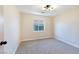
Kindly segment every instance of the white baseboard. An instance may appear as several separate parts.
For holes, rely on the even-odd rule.
[[[36,40],[38,40],[48,38],[54,38],[49,36],[48,37],[44,37],[34,38],[25,39],[21,40],[21,42],[24,41]]]
[[[79,48],[79,45],[74,44],[71,42],[69,42],[60,37],[56,36],[54,38],[65,43],[75,47],[78,48]]]
[[[15,54],[21,42],[19,41],[15,49],[13,54]]]

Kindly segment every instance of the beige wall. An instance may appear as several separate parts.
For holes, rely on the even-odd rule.
[[[55,32],[56,38],[67,43],[79,48],[79,6],[78,8],[74,8],[70,10],[56,16],[55,21]]]
[[[1,5],[0,8],[0,41],[4,40],[3,39],[3,32],[4,34],[3,30],[4,26],[3,28],[4,24],[3,13],[3,9]]]
[[[3,36],[4,38],[4,24],[3,11],[3,6],[0,5],[0,42],[4,40]],[[0,53],[4,53],[4,47],[2,46],[0,46]]]
[[[52,17],[39,16],[30,14],[26,14],[22,13],[21,16],[21,39],[22,41],[31,40],[45,38],[49,38],[53,37],[54,33],[54,22],[53,24],[54,20],[52,19],[50,18]],[[34,32],[33,29],[33,21],[35,20],[43,20],[45,24],[45,31],[43,32]]]
[[[4,22],[4,40],[8,41],[7,42],[7,46],[6,44],[4,48],[5,53],[15,53],[16,50],[19,44],[20,34],[20,21],[19,12],[16,7],[17,6],[13,6],[9,5],[11,6],[7,5],[9,6],[5,5],[7,6],[3,6],[4,16],[5,21]]]

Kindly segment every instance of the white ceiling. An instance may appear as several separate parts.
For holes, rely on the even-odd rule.
[[[52,12],[48,12],[42,13],[43,11],[41,7],[41,5],[18,5],[17,7],[20,12],[29,13],[38,15],[47,16],[53,16],[58,14],[59,13],[66,12],[64,11],[70,10],[74,8],[79,7],[78,5],[58,5]]]

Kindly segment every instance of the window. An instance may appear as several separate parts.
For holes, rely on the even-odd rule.
[[[40,32],[44,31],[44,25],[42,20],[35,20],[34,23],[33,28],[35,32]]]

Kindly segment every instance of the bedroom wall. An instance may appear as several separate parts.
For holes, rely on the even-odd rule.
[[[20,15],[18,10],[17,10],[16,6],[9,5],[5,5],[4,7],[3,5],[3,9],[4,13],[3,12],[4,16],[4,20],[5,18],[4,25],[4,40],[8,41],[7,42],[7,46],[6,44],[4,48],[5,53],[10,53],[8,54],[12,53],[16,53],[15,52],[19,44],[20,38],[20,19],[19,15]]]
[[[0,42],[4,40],[4,24],[3,11],[3,7],[4,6],[0,5]],[[0,46],[0,54],[3,53],[4,53],[4,46]]]
[[[50,17],[41,16],[30,14],[22,13],[21,16],[21,41],[33,40],[37,39],[48,38],[53,38],[54,34],[54,20]],[[33,29],[33,21],[35,20],[43,20],[45,24],[45,28],[44,32],[34,32]]]
[[[58,14],[55,18],[55,38],[57,38],[59,40],[74,46],[78,48],[79,48],[79,7],[75,8],[74,8],[68,11],[63,12],[62,14]]]

